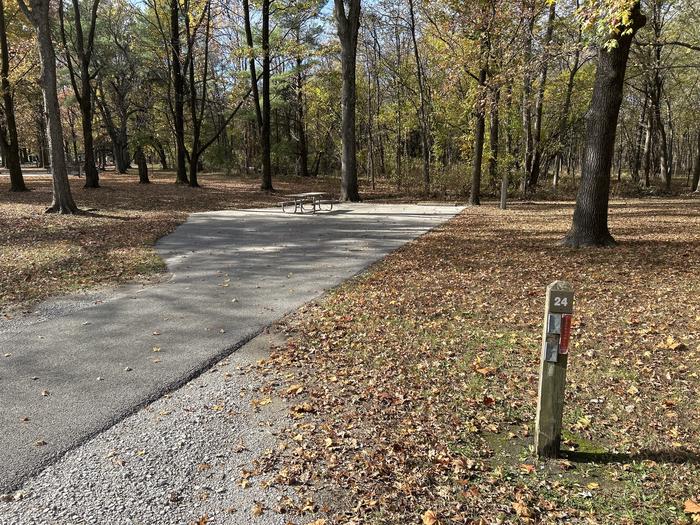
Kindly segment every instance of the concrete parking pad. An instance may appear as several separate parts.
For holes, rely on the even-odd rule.
[[[284,214],[278,209],[268,209],[199,213],[156,245],[166,263],[171,277],[162,283],[144,287],[126,286],[101,300],[67,307],[37,322],[0,324],[0,493],[12,490],[59,457],[167,392],[179,387],[249,340],[272,322],[359,272],[388,253],[454,216],[462,209],[456,206],[355,204],[341,206],[334,212],[303,215]]]

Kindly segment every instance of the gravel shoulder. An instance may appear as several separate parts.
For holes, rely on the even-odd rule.
[[[260,363],[269,357],[270,347],[284,341],[283,333],[269,332],[260,335],[180,389],[154,402],[68,454],[27,483],[0,503],[0,525],[125,524],[167,524],[184,523],[285,525],[289,523],[309,523],[317,518],[318,505],[307,497],[301,498],[293,488],[276,484],[273,473],[280,451],[276,449],[277,438],[291,423],[288,403],[277,398],[272,399],[264,393],[271,386]]]

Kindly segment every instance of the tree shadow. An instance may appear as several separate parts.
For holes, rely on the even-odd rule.
[[[634,454],[603,452],[586,452],[574,451],[562,452],[562,457],[576,463],[609,464],[617,463],[622,464],[645,461],[653,461],[658,463],[675,464],[691,464],[696,465],[700,464],[700,455],[685,448],[678,449],[644,450]]]

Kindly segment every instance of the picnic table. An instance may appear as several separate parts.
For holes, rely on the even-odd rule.
[[[331,211],[335,201],[328,199],[326,192],[305,192],[286,196],[289,200],[282,202],[282,208],[283,212],[287,212],[293,207],[293,213],[303,213],[305,212],[316,213],[316,211]]]

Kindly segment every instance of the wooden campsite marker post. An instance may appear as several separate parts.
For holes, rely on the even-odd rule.
[[[535,429],[535,451],[538,457],[555,458],[559,456],[569,343],[573,308],[574,294],[571,285],[565,281],[555,281],[547,287],[543,330],[538,399]]]

